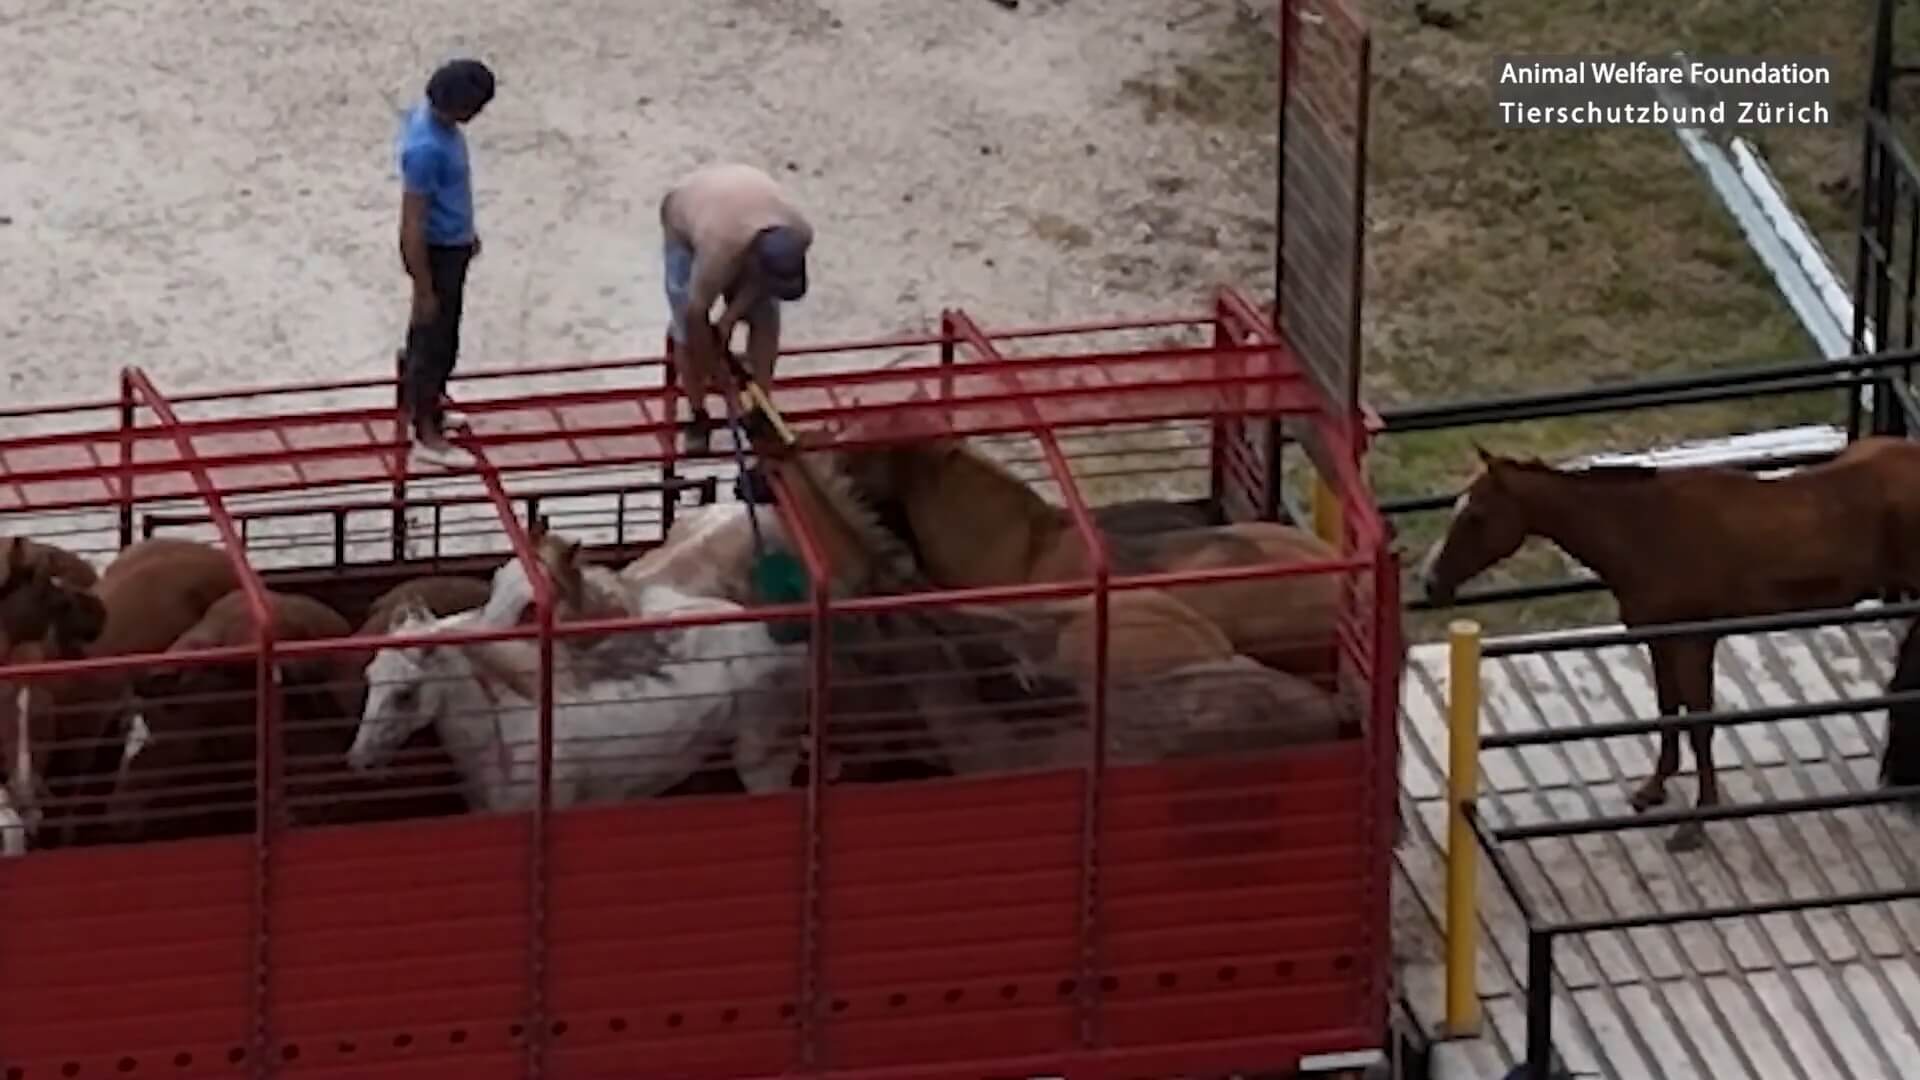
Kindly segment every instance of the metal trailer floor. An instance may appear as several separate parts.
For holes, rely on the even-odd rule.
[[[1556,945],[1555,1045],[1575,1076],[1813,1080],[1920,1076],[1920,903],[1907,902],[1590,935]],[[1681,859],[1666,852],[1664,828],[1509,844],[1508,854],[1545,919],[1594,918],[1900,887],[1920,877],[1920,826],[1905,808],[1879,807],[1709,823],[1707,847]],[[1404,987],[1422,1027],[1437,1033],[1442,1013],[1446,741],[1446,646],[1411,648],[1403,697],[1403,829],[1396,884],[1396,946]],[[1482,670],[1484,732],[1561,728],[1658,715],[1646,650],[1635,646],[1489,659]],[[1900,628],[1875,621],[1814,631],[1727,638],[1716,666],[1718,708],[1749,708],[1884,694]],[[1724,796],[1738,803],[1869,790],[1876,785],[1885,712],[1722,729],[1715,743]],[[1655,741],[1649,736],[1484,752],[1480,802],[1495,825],[1622,815],[1630,789],[1650,772]],[[1484,857],[1480,869],[1482,1038],[1435,1044],[1435,1080],[1497,1080],[1524,1052],[1526,935],[1518,913]],[[1671,792],[1674,806],[1691,804],[1694,789],[1690,750]]]

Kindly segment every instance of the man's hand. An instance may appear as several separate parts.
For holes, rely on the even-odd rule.
[[[438,303],[437,298],[429,285],[416,283],[413,292],[410,322],[416,326],[423,326],[432,322],[438,314]]]
[[[478,259],[482,251],[482,244],[481,239],[477,233],[473,238],[471,258]]]

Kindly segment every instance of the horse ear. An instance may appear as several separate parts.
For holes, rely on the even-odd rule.
[[[1474,442],[1472,445],[1475,452],[1483,466],[1491,466],[1494,462],[1494,458],[1479,442]]]
[[[395,624],[404,624],[417,628],[433,623],[436,617],[432,609],[422,597],[416,594],[408,596],[400,608]]]
[[[576,538],[564,538],[559,541],[561,546],[560,551],[560,565],[567,570],[573,570],[576,566],[580,554],[582,550],[582,541]]]
[[[545,514],[535,516],[529,527],[528,531],[530,540],[537,544],[550,534],[550,520]]]

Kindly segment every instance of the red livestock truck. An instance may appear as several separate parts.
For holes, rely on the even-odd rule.
[[[187,592],[186,569],[117,593],[114,560],[165,537],[219,554],[239,630],[135,654],[20,640],[7,668],[9,791],[30,850],[0,862],[0,1059],[9,1080],[140,1075],[839,1077],[1185,1076],[1291,1072],[1323,1055],[1383,1049],[1389,1034],[1389,865],[1394,826],[1399,627],[1396,562],[1359,466],[1365,438],[1360,410],[1332,400],[1248,303],[1229,291],[1196,318],[991,334],[954,312],[928,337],[796,352],[792,371],[884,348],[890,366],[782,377],[773,396],[791,428],[828,453],[923,422],[988,447],[1072,521],[1099,557],[1093,579],[877,596],[835,596],[831,541],[785,497],[760,511],[804,560],[813,590],[803,603],[750,607],[740,618],[791,623],[808,659],[793,721],[811,756],[784,791],[690,790],[627,800],[570,799],[558,779],[568,719],[556,717],[556,652],[676,619],[567,620],[526,522],[588,541],[589,561],[623,565],[721,491],[733,461],[677,458],[671,395],[657,359],[474,373],[456,382],[479,468],[437,480],[409,472],[387,380],[166,395],[138,368],[126,371],[119,400],[11,415],[0,451],[0,532],[37,541],[0,588],[0,607],[51,587],[43,543],[104,563],[108,635],[148,631],[155,597]],[[825,659],[847,619],[888,612],[1080,600],[1101,643],[1126,591],[1210,583],[1236,591],[1311,573],[1339,583],[1318,684],[1338,703],[1338,731],[1306,743],[1130,762],[1107,758],[1109,694],[1070,692],[1051,720],[1087,737],[1052,765],[875,781],[833,776],[853,669]],[[539,660],[519,690],[539,719],[520,809],[495,810],[430,767],[332,775],[293,753],[307,668],[360,671],[376,648],[423,640],[348,638],[378,596],[413,578],[470,576],[479,595],[505,561],[517,561],[539,593],[533,617],[510,629]],[[1330,556],[1165,574],[1129,568],[1092,518],[1118,496],[1143,492],[1224,525],[1278,516],[1282,446],[1311,448],[1323,522],[1338,521]],[[84,727],[115,764],[87,829],[85,783],[55,789],[49,766]],[[337,612],[332,630],[289,632],[277,606],[293,596]],[[149,760],[176,767],[163,798],[124,799],[127,777]],[[1081,689],[1122,684],[1103,644]],[[76,728],[70,718],[89,702],[117,718]],[[201,671],[200,699],[163,702]]]

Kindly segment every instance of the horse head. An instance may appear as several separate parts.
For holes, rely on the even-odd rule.
[[[488,627],[505,628],[520,624],[536,598],[535,586],[526,566],[517,555],[511,555],[492,575],[489,596],[483,608],[482,620]],[[553,584],[562,604],[579,595],[581,584],[577,561],[580,544],[550,533],[546,518],[540,517],[535,520],[529,530],[536,558]]]
[[[938,460],[965,447],[945,410],[933,408],[934,399],[920,386],[903,403],[917,407],[858,416],[844,424],[840,440],[849,447],[839,453],[836,465],[865,497],[878,506],[904,499],[913,478],[912,470],[931,460]]]
[[[450,665],[459,646],[433,643],[423,645],[381,648],[366,667],[367,699],[348,757],[350,767],[359,772],[385,764],[409,737],[435,720],[443,712],[454,681],[463,676]],[[441,624],[418,598],[409,598],[398,610],[391,629],[392,634],[411,636],[430,633]]]
[[[1440,604],[1451,603],[1459,585],[1515,553],[1533,529],[1524,505],[1512,488],[1516,471],[1540,466],[1495,455],[1475,446],[1483,469],[1456,501],[1447,531],[1432,547],[1423,560],[1421,576],[1427,597]]]
[[[91,568],[65,552],[18,538],[0,539],[5,554],[0,556],[0,633],[9,644],[49,640],[59,655],[74,654],[98,638],[105,628],[106,608],[91,591]],[[66,569],[67,562],[77,563],[86,573]]]

